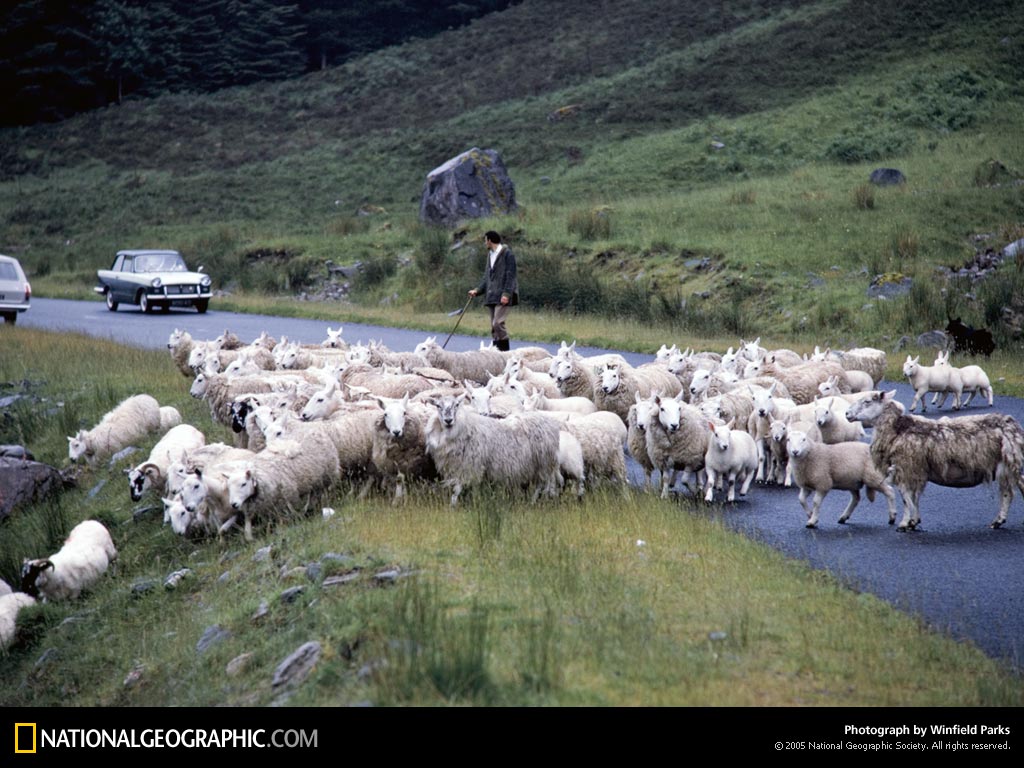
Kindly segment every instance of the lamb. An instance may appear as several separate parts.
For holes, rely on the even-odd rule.
[[[504,356],[496,351],[481,350],[466,352],[449,352],[436,343],[436,337],[429,337],[415,348],[415,353],[424,357],[429,365],[448,371],[457,380],[470,379],[481,383],[504,370],[505,362]]]
[[[435,402],[437,412],[431,415],[427,428],[427,447],[446,485],[452,487],[451,506],[456,506],[463,488],[485,482],[495,483],[509,489],[532,485],[537,486],[534,501],[543,489],[552,494],[559,483],[559,425],[555,421],[534,413],[511,416],[505,419],[492,419],[461,407],[465,400],[462,396],[446,395]]]
[[[777,484],[782,484],[786,487],[792,486],[792,467],[789,462],[788,447],[788,435],[790,430],[803,432],[809,439],[820,442],[821,438],[820,432],[815,422],[795,421],[791,423],[781,420],[773,420],[770,426],[771,439],[769,445],[771,456],[771,466],[768,477]]]
[[[582,448],[583,461],[592,484],[600,478],[608,478],[619,485],[625,492],[628,488],[628,479],[625,462],[624,447],[627,437],[627,428],[619,418],[608,412],[598,412],[588,415],[570,415],[567,421],[562,425],[562,429],[569,432],[577,438]]]
[[[661,474],[662,482],[661,498],[667,498],[677,470],[683,471],[683,481],[695,494],[697,488],[703,486],[705,458],[709,440],[708,433],[704,425],[707,419],[700,411],[682,402],[682,392],[674,398],[654,395],[654,404],[657,418],[652,418],[647,431],[647,449],[651,461]]]
[[[205,436],[196,428],[186,424],[182,424],[169,430],[153,448],[146,461],[131,469],[124,471],[128,478],[130,495],[133,501],[139,501],[146,489],[153,488],[159,493],[174,493],[179,488],[166,486],[169,478],[168,470],[172,462],[183,461],[187,453],[205,445]]]
[[[988,376],[980,366],[974,365],[954,368],[959,374],[963,388],[962,392],[967,394],[966,400],[962,403],[962,407],[966,407],[977,393],[986,397],[990,408],[993,404],[994,393]],[[940,353],[933,364],[936,367],[949,365],[949,352],[944,355]],[[939,409],[944,405],[948,392],[941,392],[942,398],[938,405]],[[932,405],[935,405],[941,393],[937,392],[933,396]]]
[[[803,358],[797,353],[788,349],[781,349],[770,351],[760,346],[760,337],[751,342],[740,341],[739,357],[743,358],[751,362],[770,357],[774,358],[778,365],[788,367],[798,366],[804,362]]]
[[[897,528],[901,531],[913,530],[920,525],[920,497],[928,481],[949,487],[966,488],[994,481],[999,483],[1001,499],[1000,510],[990,527],[998,528],[1004,525],[1015,487],[1024,495],[1024,479],[1020,476],[1024,461],[1024,429],[1011,415],[991,414],[931,420],[901,412],[893,391],[876,392],[872,398],[855,403],[847,412],[847,417],[875,427],[871,453],[876,466],[892,472],[894,485],[898,488],[904,501],[904,516]]]
[[[35,598],[23,592],[17,592],[0,595],[0,652],[5,651],[10,648],[15,638],[17,616],[21,609],[36,604]]]
[[[75,437],[68,437],[69,447],[69,458],[74,463],[84,455],[90,464],[94,464],[110,456],[134,442],[160,429],[161,423],[160,406],[154,398],[148,395],[142,394],[127,398],[103,417],[99,424],[89,431],[80,430]]]
[[[835,408],[835,399],[831,398],[827,400],[817,400],[814,413],[814,417],[821,434],[821,442],[828,444],[836,444],[844,442],[858,441],[865,436],[863,425],[858,422],[850,422],[845,415],[846,406],[842,405],[838,412]]]
[[[959,410],[961,406],[961,400],[963,385],[959,370],[948,365],[942,364],[934,366],[923,366],[919,364],[920,356],[913,358],[908,355],[903,367],[904,374],[915,391],[915,393],[909,408],[912,413],[920,400],[922,414],[926,411],[925,397],[929,391],[947,393],[951,391],[954,395],[953,410]],[[948,361],[948,352],[941,362]]]
[[[527,387],[540,391],[546,398],[558,398],[562,396],[561,392],[553,377],[547,374],[542,374],[525,367],[521,358],[515,357],[510,357],[504,370],[506,374],[522,383]]]
[[[712,502],[716,479],[725,478],[729,484],[727,499],[730,503],[735,500],[736,485],[742,481],[740,495],[745,497],[754,479],[758,465],[758,451],[753,437],[744,431],[732,429],[733,420],[723,425],[717,425],[712,422],[708,422],[710,437],[705,455],[705,471],[707,475],[705,501]]]
[[[605,410],[615,413],[625,424],[628,414],[629,407],[633,404],[635,393],[639,393],[643,398],[657,391],[668,398],[681,392],[681,385],[676,377],[665,369],[658,366],[646,365],[635,369],[631,366],[612,363],[606,363],[599,372],[600,381],[594,392],[593,398],[598,410]]]
[[[845,524],[860,501],[860,489],[867,485],[869,501],[874,501],[876,491],[881,491],[887,499],[890,525],[894,523],[896,515],[895,495],[892,487],[873,461],[871,448],[866,443],[854,442],[830,445],[811,440],[807,434],[798,430],[792,430],[789,434],[789,454],[795,482],[800,489],[799,500],[808,517],[806,527],[813,528],[817,526],[821,504],[829,491],[833,489],[850,491],[851,500],[838,520],[839,524]],[[808,491],[814,491],[813,505],[808,509],[806,498]]]
[[[818,393],[817,386],[835,375],[840,392],[844,394],[850,392],[850,388],[845,371],[840,364],[833,361],[809,362],[787,368],[778,364],[773,355],[769,355],[762,363],[761,370],[763,374],[778,379],[788,390],[790,398],[798,404],[811,403]]]
[[[593,401],[584,397],[564,397],[552,398],[545,396],[543,392],[535,390],[526,398],[532,408],[536,410],[569,412],[581,415],[588,415],[596,412],[597,408]]]
[[[324,348],[335,349],[339,349],[345,351],[350,347],[342,338],[343,327],[341,326],[335,331],[328,326],[326,332],[328,337],[320,343]]]
[[[73,528],[61,549],[49,558],[24,561],[22,571],[22,591],[45,602],[77,598],[83,591],[97,582],[117,556],[117,551],[107,530],[102,524],[94,520],[86,520]]]
[[[559,476],[563,485],[566,477],[576,480],[577,484],[577,498],[581,500],[584,495],[586,475],[583,448],[580,441],[569,431],[564,426],[559,434],[558,464],[559,468]]]

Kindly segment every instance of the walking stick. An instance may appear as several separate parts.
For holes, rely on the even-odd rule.
[[[458,311],[458,319],[455,325],[443,344],[440,346],[444,349],[457,329],[462,317],[468,309],[475,296],[470,296],[466,304],[462,309]]]

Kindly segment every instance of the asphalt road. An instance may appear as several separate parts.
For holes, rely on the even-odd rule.
[[[833,492],[824,501],[818,530],[804,529],[805,516],[792,489],[754,486],[748,498],[723,508],[722,517],[728,526],[833,574],[852,588],[872,593],[958,639],[972,641],[988,654],[1020,669],[1024,664],[1024,502],[1016,496],[1005,527],[996,531],[987,527],[999,508],[995,486],[953,490],[929,484],[922,498],[922,531],[900,534],[888,525],[884,498],[870,505],[865,497],[847,525],[835,523],[850,497],[844,492]],[[308,343],[324,340],[328,322],[222,312],[211,309],[205,316],[186,309],[144,316],[136,307],[109,313],[102,302],[34,299],[30,310],[18,319],[23,326],[80,332],[142,347],[163,348],[173,328],[188,330],[196,339],[214,338],[227,328],[247,340],[264,331]],[[428,335],[424,332],[346,323],[344,333],[346,341],[379,339],[394,350],[410,350]],[[1024,419],[1024,400],[997,395],[994,409]],[[477,349],[481,337],[454,336],[447,348],[455,350]],[[895,384],[900,402],[909,404],[911,393],[907,385]],[[651,356],[622,353],[633,365],[651,360]],[[983,413],[988,407],[972,405],[966,413]],[[634,481],[641,476],[635,463],[630,469]],[[608,351],[579,349],[585,354]]]

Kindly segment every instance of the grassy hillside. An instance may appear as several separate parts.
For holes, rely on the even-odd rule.
[[[163,526],[157,498],[130,503],[122,471],[137,455],[78,473],[78,486],[57,500],[20,511],[4,524],[0,541],[0,577],[16,584],[21,559],[55,551],[68,531],[82,519],[97,518],[109,527],[120,554],[115,568],[80,600],[36,606],[20,613],[18,643],[0,658],[0,704],[5,706],[336,705],[468,705],[1015,706],[1021,703],[1020,677],[970,644],[952,641],[870,595],[859,593],[725,527],[721,509],[634,491],[628,504],[615,492],[529,505],[485,492],[469,493],[455,511],[445,497],[416,489],[401,508],[379,493],[358,501],[345,485],[319,499],[309,517],[257,525],[254,543],[232,533],[220,541],[182,539]],[[0,326],[0,378],[19,399],[0,423],[0,442],[26,442],[42,461],[65,464],[66,434],[94,422],[122,398],[142,390],[180,409],[185,420],[202,428],[210,440],[230,439],[225,428],[211,425],[206,404],[188,397],[187,384],[166,353],[128,349],[90,338]],[[319,642],[322,654],[308,679],[291,690],[271,686],[277,665],[302,644]],[[167,575],[188,568],[175,587],[163,586]],[[804,516],[793,499],[794,525]],[[336,510],[325,520],[321,505]]]
[[[323,260],[363,261],[367,268],[351,287],[354,303],[424,313],[456,307],[483,260],[476,246],[450,251],[451,235],[423,228],[415,219],[423,178],[432,167],[473,145],[499,148],[516,182],[522,209],[514,218],[472,225],[469,234],[495,226],[508,233],[522,264],[524,299],[532,308],[627,317],[668,331],[717,336],[760,332],[831,343],[890,345],[895,338],[945,324],[947,311],[996,327],[1002,345],[1020,346],[1011,329],[1000,324],[1005,307],[1024,311],[1024,277],[1014,267],[981,284],[947,283],[934,267],[959,265],[979,248],[999,248],[1024,234],[1024,141],[1018,128],[1024,115],[1024,18],[1020,2],[842,2],[564,2],[528,1],[453,32],[393,48],[297,81],[127,103],[54,125],[0,132],[0,250],[24,257],[38,292],[84,294],[117,247],[171,246],[207,267],[231,291],[293,295],[324,278]],[[866,299],[865,290],[875,274],[912,276],[916,286],[909,297],[886,302]],[[902,168],[909,184],[896,189],[869,188],[866,176],[879,164]],[[583,105],[573,117],[551,123],[546,115],[570,103]],[[355,216],[363,203],[376,207],[373,216]]]

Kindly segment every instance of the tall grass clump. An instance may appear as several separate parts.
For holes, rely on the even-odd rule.
[[[911,229],[902,227],[895,230],[890,237],[889,248],[890,263],[894,266],[897,271],[903,272],[907,266],[914,264],[918,257],[920,245],[919,235]]]
[[[570,211],[567,222],[567,230],[569,234],[576,235],[584,240],[604,240],[609,238],[612,232],[611,211],[606,206],[587,210],[576,210]]]
[[[856,187],[853,192],[853,200],[855,207],[859,210],[873,210],[875,207],[875,195],[873,187],[867,183]]]

